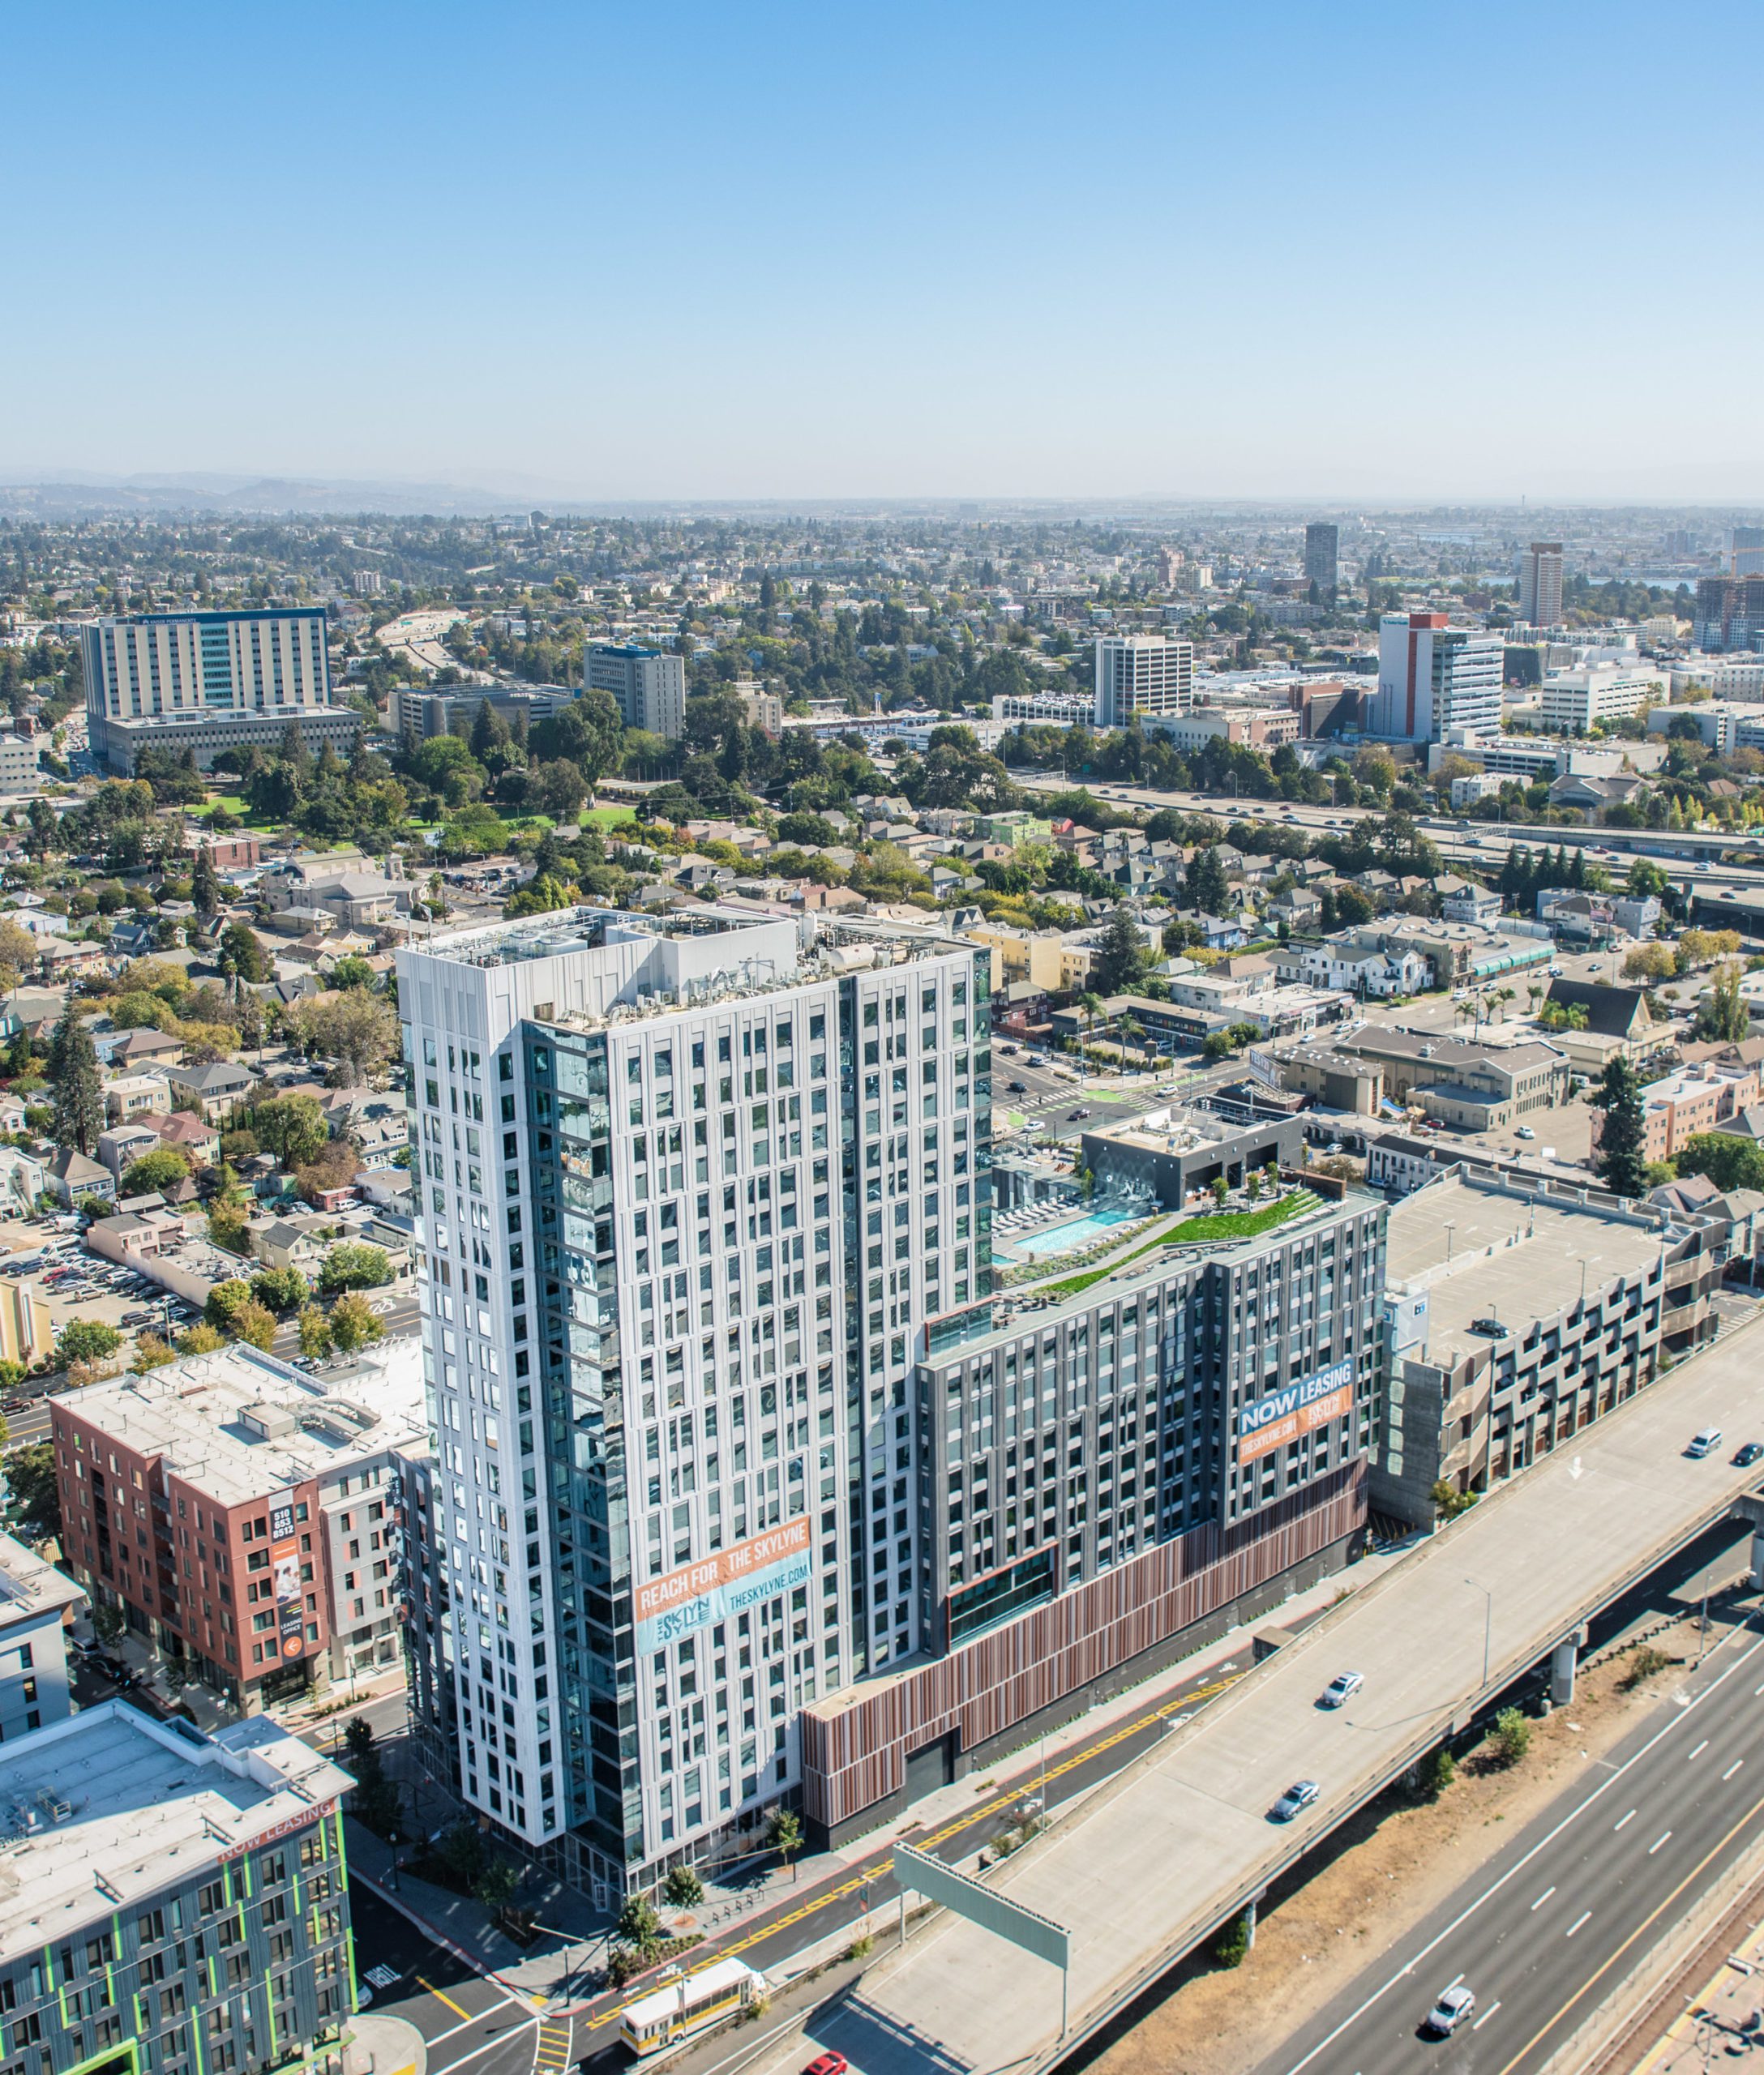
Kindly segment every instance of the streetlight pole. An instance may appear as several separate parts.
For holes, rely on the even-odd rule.
[[[1491,1589],[1475,1581],[1466,1578],[1464,1581],[1485,1595],[1485,1617],[1484,1652],[1483,1670],[1483,1688],[1485,1693],[1489,1682],[1492,1634],[1492,1594]]]

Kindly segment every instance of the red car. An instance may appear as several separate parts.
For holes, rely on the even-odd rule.
[[[846,2057],[836,2051],[830,2051],[818,2056],[802,2071],[802,2075],[848,2075],[848,2063]]]

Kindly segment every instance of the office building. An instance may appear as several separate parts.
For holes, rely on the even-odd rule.
[[[64,1625],[75,1611],[86,1606],[87,1595],[72,1579],[12,1536],[0,1532],[0,1742],[6,1742],[66,1718],[71,1710]]]
[[[1193,649],[1190,641],[1150,634],[1098,636],[1094,644],[1094,725],[1104,728],[1125,728],[1136,714],[1146,718],[1185,712],[1192,701]]]
[[[1443,613],[1387,613],[1381,618],[1377,693],[1372,704],[1369,733],[1394,740],[1444,742],[1452,729],[1461,729],[1467,743],[1500,736],[1504,652],[1501,636],[1452,628]]]
[[[1535,627],[1553,627],[1562,624],[1563,547],[1561,543],[1534,542],[1519,555],[1518,567],[1518,618]]]
[[[289,724],[297,721],[314,752],[328,742],[346,751],[362,725],[351,708],[333,707],[323,610],[289,608],[259,612],[175,612],[101,619],[79,627],[90,744],[93,755],[113,772],[126,776],[145,747],[179,755],[187,747],[204,769],[224,748],[276,747]]]
[[[394,733],[412,734],[419,741],[451,733],[469,738],[482,704],[487,700],[493,712],[518,734],[537,721],[550,718],[572,704],[580,695],[567,687],[482,685],[432,691],[422,686],[395,686],[390,695],[388,722]]]
[[[31,2075],[343,2075],[342,2028],[354,2008],[355,1992],[340,1801],[350,1777],[309,1746],[261,1719],[204,1735],[183,1720],[160,1721],[113,1700],[0,1747],[0,1803],[11,1812],[0,1876],[0,2004],[8,2069]]]
[[[741,703],[746,725],[777,740],[781,732],[784,716],[784,700],[781,694],[753,679],[737,679],[730,687],[731,695]]]
[[[1339,529],[1334,523],[1315,522],[1306,524],[1304,541],[1304,574],[1308,584],[1315,585],[1325,599],[1338,588]]]
[[[1582,734],[1605,721],[1636,716],[1648,700],[1666,697],[1665,681],[1659,671],[1612,663],[1590,662],[1577,668],[1551,672],[1544,680],[1540,696],[1540,715],[1546,729],[1567,734]]]
[[[923,1646],[912,1367],[925,1320],[983,1296],[991,1277],[988,1018],[983,949],[936,934],[688,912],[664,921],[585,909],[454,935],[399,952],[400,998],[407,1022],[414,1179],[422,1190],[425,1358],[438,1450],[432,1498],[434,1646],[454,1697],[458,1790],[473,1809],[593,1890],[648,1885],[672,1860],[717,1854],[801,1787],[800,1713],[810,1701]]]
[[[592,644],[584,653],[584,689],[608,691],[618,703],[625,725],[672,738],[680,735],[683,727],[686,696],[685,665],[683,657],[633,644]]]
[[[396,1548],[385,1485],[398,1451],[418,1444],[426,1433],[418,1345],[411,1337],[387,1341],[349,1367],[311,1375],[241,1342],[127,1378],[95,1384],[52,1401],[52,1426],[67,1563],[96,1603],[120,1607],[131,1630],[247,1711],[399,1661]]]
[[[1764,576],[1764,526],[1736,526],[1731,530],[1729,548],[1729,574],[1734,577]]]

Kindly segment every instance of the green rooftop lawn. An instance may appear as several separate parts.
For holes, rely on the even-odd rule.
[[[1254,1236],[1280,1223],[1316,1201],[1308,1191],[1301,1188],[1251,1211],[1204,1213],[1187,1217],[1122,1255],[1080,1274],[1056,1283],[1020,1286],[1013,1294],[1037,1294],[1054,1296],[1076,1294],[1156,1248],[1170,1245],[1186,1245]]]

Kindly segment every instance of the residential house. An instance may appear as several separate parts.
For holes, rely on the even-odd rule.
[[[151,1110],[164,1110],[173,1098],[165,1071],[112,1073],[101,1085],[109,1121],[118,1122]]]
[[[231,1061],[199,1065],[175,1064],[163,1069],[174,1101],[198,1110],[210,1123],[216,1123],[256,1085],[257,1077],[250,1069]]]
[[[101,1135],[97,1145],[98,1157],[118,1183],[127,1168],[148,1152],[158,1149],[162,1141],[148,1125],[133,1121],[111,1126]]]
[[[1282,980],[1353,995],[1360,999],[1391,999],[1417,994],[1428,984],[1429,969],[1425,958],[1416,950],[1382,948],[1335,937],[1317,943],[1284,945],[1275,955],[1276,970]]]
[[[1551,1042],[1564,1052],[1576,1072],[1591,1079],[1599,1077],[1612,1057],[1621,1057],[1634,1066],[1672,1046],[1672,1025],[1655,1021],[1643,989],[1556,978],[1551,982],[1543,1007],[1565,1012],[1578,1009],[1585,1015],[1585,1027],[1578,1030],[1558,1025],[1551,1029]]]
[[[1442,915],[1449,921],[1492,925],[1498,920],[1502,908],[1499,892],[1471,881],[1443,879],[1435,882],[1434,890],[1440,894]]]
[[[1611,806],[1629,801],[1645,783],[1640,777],[1622,773],[1605,777],[1569,773],[1555,779],[1550,785],[1548,796],[1551,806],[1575,808],[1583,812],[1590,821],[1602,821]]]
[[[184,1149],[199,1166],[212,1165],[219,1157],[220,1133],[212,1123],[181,1110],[172,1114],[143,1112],[131,1121],[154,1132],[161,1143]]]
[[[70,1209],[86,1197],[96,1197],[109,1203],[114,1200],[117,1181],[108,1169],[72,1148],[65,1148],[58,1151],[45,1170],[47,1189]]]
[[[184,1040],[171,1033],[149,1027],[93,1033],[94,1049],[101,1064],[112,1065],[125,1072],[182,1059]]]

